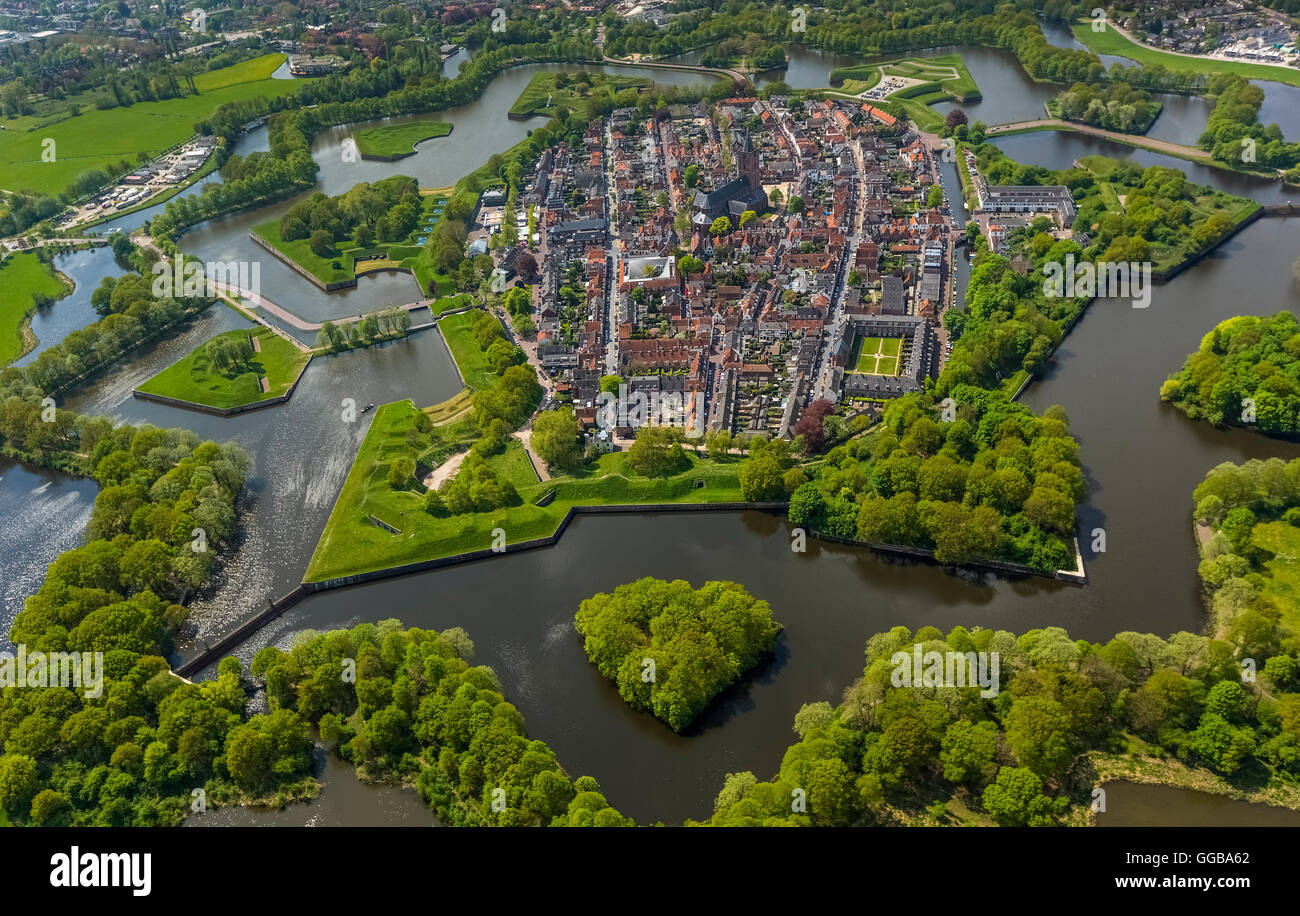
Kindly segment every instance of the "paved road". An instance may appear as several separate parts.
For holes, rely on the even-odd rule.
[[[36,239],[31,246],[21,246],[19,238],[8,239],[4,240],[4,247],[10,251],[32,251],[38,248],[52,246],[85,245],[100,246],[109,244],[110,239],[101,237],[83,238],[63,238],[55,237],[46,239]]]
[[[218,282],[215,285],[218,291],[239,297],[242,306],[250,311],[260,309],[274,315],[283,321],[300,330],[317,331],[324,327],[322,322],[309,322],[254,292]],[[436,300],[429,298],[395,307],[411,311],[430,306]],[[361,319],[364,315],[358,315],[329,320],[335,324],[347,324]],[[451,311],[462,311],[472,306]],[[452,313],[448,310],[443,315]]]

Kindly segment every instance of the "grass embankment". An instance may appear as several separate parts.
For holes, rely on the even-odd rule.
[[[1130,753],[1116,754],[1094,751],[1087,755],[1094,770],[1096,784],[1113,781],[1170,786],[1227,797],[1246,802],[1284,807],[1293,810],[1300,810],[1300,788],[1273,777],[1262,785],[1239,786],[1210,770],[1200,767],[1190,767],[1171,757],[1149,756],[1158,749],[1130,735]]]
[[[256,341],[261,350],[253,353],[247,364],[232,373],[222,372],[212,365],[205,343],[140,386],[139,391],[219,409],[230,409],[282,396],[292,387],[312,357],[268,328],[234,330],[218,336],[240,342]],[[267,379],[267,390],[263,391],[259,380]]]
[[[450,134],[453,127],[450,123],[428,119],[404,124],[379,126],[360,131],[355,134],[358,150],[364,158],[393,160],[415,155],[415,145],[425,140],[443,137]]]
[[[389,464],[395,459],[412,455],[408,432],[414,429],[417,409],[410,400],[380,406],[331,514],[305,575],[306,581],[319,581],[493,547],[493,529],[505,530],[508,544],[549,536],[555,532],[570,507],[584,505],[737,502],[742,500],[737,476],[739,461],[717,462],[688,454],[691,468],[670,478],[646,478],[627,467],[625,453],[610,453],[577,474],[516,486],[522,504],[489,512],[436,517],[423,510],[422,494],[415,488],[395,490],[388,483]],[[496,471],[514,481],[523,475],[509,449],[488,461]],[[544,508],[533,503],[552,489],[556,497]],[[370,521],[371,515],[401,532],[395,535]],[[420,467],[432,465],[427,452],[416,459]],[[452,430],[468,420],[441,429]]]
[[[1293,632],[1300,632],[1300,528],[1281,521],[1270,521],[1257,524],[1252,532],[1252,544],[1272,555],[1263,563],[1262,592],[1281,611],[1283,623]]]
[[[886,96],[886,100],[899,106],[912,121],[925,131],[935,132],[942,128],[945,118],[929,106],[944,101],[974,101],[983,97],[960,54],[953,53],[929,58],[905,58],[833,69],[828,77],[832,81],[843,81],[842,91],[854,95],[867,91],[889,77],[920,80]],[[879,100],[865,99],[871,103]]]
[[[477,309],[445,317],[439,321],[438,326],[456,363],[464,382],[471,389],[482,390],[494,387],[499,378],[488,365],[485,352],[480,348],[473,331],[473,324],[480,314]]]
[[[1144,66],[1159,64],[1171,71],[1202,73],[1234,73],[1250,79],[1285,83],[1294,86],[1300,86],[1300,70],[1284,66],[1276,66],[1204,57],[1191,57],[1165,52],[1134,43],[1112,27],[1100,32],[1093,32],[1089,21],[1071,26],[1075,37],[1094,53],[1126,57]]]
[[[424,412],[435,426],[445,424],[460,417],[467,411],[471,409],[473,392],[467,387],[450,398],[431,407],[423,408]]]
[[[380,242],[367,246],[359,246],[348,240],[335,240],[331,255],[326,258],[313,251],[308,238],[285,241],[281,235],[281,220],[277,218],[253,227],[252,232],[285,257],[293,262],[325,285],[353,282],[358,275],[381,269],[399,269],[411,272],[419,288],[412,300],[428,296],[431,284],[436,283],[438,297],[455,297],[453,302],[434,302],[434,314],[465,304],[455,293],[455,285],[450,277],[437,273],[427,247],[427,241],[438,224],[445,218],[444,211],[447,200],[445,196],[433,194],[421,196],[422,206],[418,224],[405,238],[391,242]]]
[[[578,80],[578,74],[541,72],[534,74],[509,111],[509,115],[519,118],[540,114],[552,116],[562,107],[580,113],[586,109],[586,101],[596,89],[606,89],[611,93],[631,88],[641,89],[652,85],[652,80],[647,78],[615,75],[596,70],[587,74],[588,80]],[[557,81],[566,84],[557,88]]]
[[[53,299],[61,298],[72,291],[72,287],[57,275],[33,252],[20,252],[12,255],[0,265],[0,330],[0,366],[7,365],[35,347],[38,342],[29,325],[30,317],[36,308],[38,296]]]
[[[283,62],[286,56],[277,52],[194,77],[199,94],[102,110],[95,108],[95,93],[83,93],[66,100],[58,114],[24,116],[5,120],[5,128],[0,134],[0,185],[7,190],[28,190],[52,195],[60,193],[81,173],[123,161],[138,162],[141,152],[151,158],[193,136],[195,123],[209,116],[218,106],[235,101],[288,95],[300,87],[300,81],[271,79],[271,75]],[[42,157],[46,138],[54,140],[55,161],[45,161]]]

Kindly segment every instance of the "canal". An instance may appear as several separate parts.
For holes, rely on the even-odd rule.
[[[315,596],[256,634],[235,653],[247,662],[262,645],[287,645],[293,633],[395,617],[412,626],[466,628],[536,737],[549,742],[570,774],[595,776],[614,805],[642,822],[705,817],[726,773],[745,769],[769,777],[793,739],[792,716],[806,701],[835,701],[861,670],[864,639],[890,626],[987,626],[1014,631],[1059,624],[1081,639],[1105,640],[1118,631],[1199,631],[1204,625],[1189,518],[1192,488],[1215,463],[1300,454],[1300,447],[1243,432],[1213,430],[1159,404],[1158,387],[1215,323],[1244,310],[1264,314],[1299,304],[1289,267],[1300,253],[1300,219],[1259,221],[1156,293],[1148,310],[1101,300],[1088,310],[1023,400],[1036,410],[1062,403],[1078,436],[1091,493],[1080,510],[1081,530],[1105,529],[1107,552],[1086,557],[1091,582],[1081,589],[1041,580],[950,573],[933,565],[885,559],[870,552],[812,542],[807,553],[793,554],[785,520],[759,512],[580,517],[556,547]],[[199,637],[212,637],[298,582],[372,414],[347,425],[339,415],[342,399],[378,403],[411,396],[419,405],[440,402],[460,386],[438,332],[421,331],[404,341],[315,360],[288,405],[221,419],[136,400],[131,389],[213,334],[247,324],[231,310],[217,307],[68,396],[66,407],[127,421],[189,427],[205,437],[238,442],[253,455],[254,468],[242,509],[245,536],[229,554],[221,578],[191,606]],[[785,628],[773,659],[717,701],[689,734],[677,735],[649,716],[632,712],[586,660],[571,621],[581,599],[643,576],[736,580],[770,603]],[[92,483],[0,464],[0,503],[13,547],[3,553],[8,620],[56,554],[78,542],[95,491]],[[515,70],[493,81],[522,80],[474,116],[507,124],[458,125],[447,141],[389,168],[393,174],[419,168],[422,183],[451,183],[527,126],[503,116],[526,79]],[[213,221],[184,236],[183,247],[196,253],[242,251],[249,215]],[[1069,134],[1035,134],[998,141],[1030,144],[1012,155],[1027,161],[1097,152],[1090,138]],[[323,188],[334,194],[351,184],[340,164],[328,164],[343,134],[317,137]],[[331,297],[294,276],[283,294],[302,295],[303,315],[331,314]],[[349,819],[328,809],[337,792],[328,789],[319,802],[290,810],[342,823]],[[1240,177],[1207,168],[1205,182],[1228,188]],[[464,149],[472,136],[499,146]],[[258,823],[275,823],[277,814],[260,812]],[[1040,136],[1066,144],[1031,145]],[[457,160],[443,171],[440,156]]]

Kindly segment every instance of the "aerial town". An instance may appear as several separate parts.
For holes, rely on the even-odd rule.
[[[1059,0],[502,0],[245,0],[229,5],[136,0],[0,0],[0,823],[18,886],[101,888],[189,901],[197,862],[223,863],[232,837],[278,881],[303,873],[346,900],[345,874],[452,876],[479,894],[556,885],[591,864],[663,861],[715,827],[805,827],[761,834],[844,863],[842,827],[869,831],[873,875],[974,860],[967,827],[1072,827],[996,834],[1004,884],[1052,878],[1086,901],[1121,888],[1243,889],[1284,870],[1271,826],[1300,825],[1300,0],[1197,0],[1132,8]],[[456,834],[267,832],[269,826],[517,828]],[[1203,838],[1090,827],[1220,827],[1210,848]],[[533,882],[526,865],[565,862]],[[315,875],[328,854],[340,877]]]
[[[871,105],[752,97],[723,99],[712,118],[704,105],[675,106],[647,119],[626,108],[589,124],[581,151],[547,150],[519,202],[538,208],[544,268],[533,294],[540,363],[586,427],[598,434],[600,378],[613,373],[650,399],[676,392],[686,405],[676,422],[693,430],[787,437],[800,410],[819,397],[872,413],[888,398],[920,389],[943,368],[943,311],[954,305],[953,262],[965,238],[946,207],[925,205],[938,178],[933,151],[913,128]],[[633,429],[620,424],[601,441],[629,439]]]

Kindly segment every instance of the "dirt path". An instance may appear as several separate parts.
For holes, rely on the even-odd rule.
[[[1210,162],[1212,158],[1209,152],[1195,148],[1134,134],[1128,134],[1071,121],[1044,118],[1035,120],[1017,122],[989,127],[986,132],[989,135],[1039,128],[1048,128],[1073,131],[1176,156]]]
[[[445,482],[453,477],[469,452],[467,451],[458,453],[450,457],[423,479],[422,483],[429,489],[437,489]]]
[[[541,481],[548,481],[551,477],[546,465],[533,450],[531,444],[531,428],[525,428],[512,433],[513,438],[519,440],[525,449]]]

